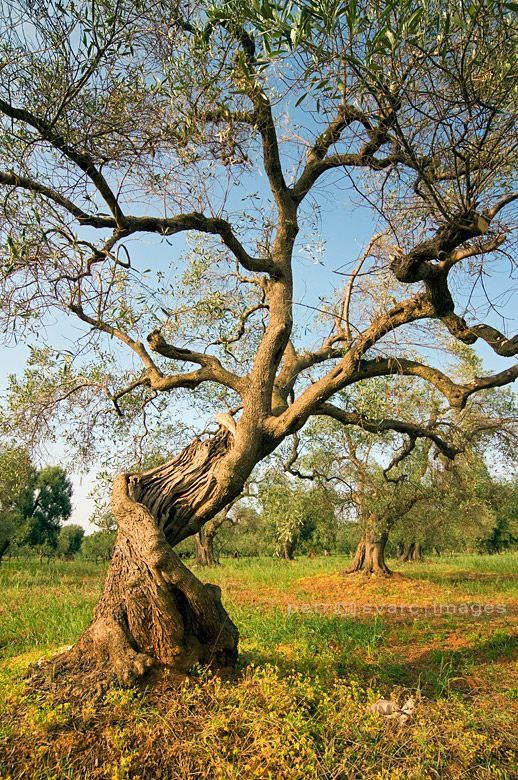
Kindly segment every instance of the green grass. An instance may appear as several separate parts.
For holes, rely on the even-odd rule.
[[[448,557],[393,567],[397,576],[387,581],[341,576],[348,559],[338,556],[290,562],[268,559],[227,559],[214,569],[197,571],[197,575],[222,586],[226,606],[241,632],[240,659],[234,678],[222,680],[201,669],[178,688],[177,681],[147,693],[114,689],[99,703],[71,695],[66,702],[29,692],[23,678],[29,665],[63,645],[73,643],[88,622],[102,588],[105,566],[84,562],[5,561],[0,566],[0,777],[10,780],[97,780],[181,780],[280,780],[368,778],[412,780],[443,778],[479,780],[512,777],[517,703],[516,638],[513,631],[518,555]],[[431,600],[443,604],[504,604],[507,612],[484,614],[415,614],[400,618],[372,612],[341,616],[320,611],[314,605],[339,603],[427,605]],[[367,713],[367,704],[382,696],[403,698],[411,692],[418,701],[415,717],[403,728]],[[313,605],[308,611],[294,611],[290,606]]]
[[[427,560],[422,563],[414,562],[396,565],[395,570],[403,572],[407,576],[421,580],[428,581],[441,586],[447,591],[474,596],[480,595],[491,598],[508,593],[517,595],[517,556],[513,554],[502,554],[498,555],[447,555]]]
[[[4,561],[0,566],[0,658],[12,657],[24,652],[39,649],[43,651],[73,642],[90,620],[93,606],[101,591],[104,567],[88,562],[41,562],[30,559],[26,561]]]
[[[290,561],[268,557],[244,558],[222,558],[220,566],[209,569],[207,574],[203,568],[196,568],[198,575],[204,575],[212,581],[225,587],[227,583],[235,581],[250,587],[257,586],[284,590],[302,577],[313,576],[334,572],[341,567],[345,569],[350,560],[348,556],[335,555],[327,557],[319,557],[311,559],[303,557]]]

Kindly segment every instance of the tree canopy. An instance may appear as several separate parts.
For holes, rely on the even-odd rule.
[[[506,3],[376,3],[215,4],[173,8],[168,3],[106,2],[90,6],[71,3],[13,3],[2,10],[2,171],[3,322],[8,333],[30,334],[50,309],[78,319],[85,327],[77,343],[53,348],[36,337],[26,380],[17,395],[34,413],[24,424],[35,430],[56,406],[76,398],[83,445],[86,428],[98,421],[100,433],[107,413],[152,412],[157,395],[210,383],[219,384],[218,397],[237,407],[253,395],[254,415],[264,418],[270,447],[300,426],[338,391],[371,376],[403,373],[432,382],[457,407],[474,391],[513,380],[516,368],[456,386],[442,372],[415,359],[391,343],[412,324],[438,322],[463,343],[484,339],[499,355],[514,355],[516,343],[493,328],[456,315],[449,283],[473,285],[508,251],[509,226],[503,217],[515,196],[508,190],[514,145],[512,126],[512,63],[499,56],[512,32]],[[304,241],[311,210],[307,199],[343,185],[343,176],[378,216],[378,228],[335,301],[322,305],[324,324],[315,323],[315,333],[332,327],[332,333],[313,349],[293,329],[293,258],[299,230]],[[147,234],[165,243],[182,232],[194,237],[193,252],[166,268],[144,260],[135,243]],[[362,295],[361,281],[381,277],[371,305]],[[266,180],[254,195],[253,181],[261,168]],[[236,201],[248,195],[253,200],[242,209]],[[114,348],[117,343],[133,357],[130,361]]]

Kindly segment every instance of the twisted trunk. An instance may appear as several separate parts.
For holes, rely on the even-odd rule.
[[[383,576],[390,576],[391,572],[386,564],[384,555],[390,529],[393,524],[393,519],[389,517],[383,520],[370,511],[366,506],[362,505],[364,532],[359,542],[351,565],[344,573],[349,574],[363,571],[366,576],[376,575]]]
[[[131,684],[151,667],[165,665],[179,671],[187,671],[194,663],[213,664],[219,667],[232,666],[237,657],[238,631],[223,607],[219,587],[203,583],[187,568],[173,549],[174,545],[195,532],[239,491],[239,484],[221,488],[221,481],[216,479],[220,462],[229,449],[230,432],[220,429],[216,435],[205,441],[196,440],[165,465],[140,474],[121,474],[113,486],[112,509],[118,524],[118,534],[102,597],[95,611],[93,620],[67,658],[67,664],[98,667],[124,684]]]
[[[352,564],[345,572],[347,574],[358,572],[363,570],[366,576],[374,575],[383,576],[390,576],[392,573],[386,564],[384,556],[386,544],[388,539],[388,531],[377,533],[366,531],[358,544]]]
[[[294,560],[294,554],[296,546],[295,540],[289,539],[284,541],[280,550],[280,557],[286,560]]]
[[[415,543],[409,543],[403,547],[400,557],[401,562],[407,562],[413,558],[415,547]]]
[[[400,560],[403,562],[414,561],[420,561],[423,559],[422,548],[421,544],[418,542],[411,542],[406,545],[403,550],[400,556]]]
[[[196,564],[204,566],[212,566],[219,565],[219,561],[215,549],[215,538],[218,531],[224,523],[228,522],[232,525],[233,521],[227,512],[235,504],[236,498],[226,508],[224,511],[220,512],[203,527],[194,537],[195,543]]]
[[[346,570],[345,574],[355,573],[361,571],[363,568],[365,559],[366,539],[365,533],[360,540],[357,546],[353,560],[350,567]]]
[[[390,576],[392,573],[388,567],[385,560],[385,549],[388,538],[388,532],[386,531],[375,537],[369,537],[366,543],[365,564],[365,575],[371,575]]]

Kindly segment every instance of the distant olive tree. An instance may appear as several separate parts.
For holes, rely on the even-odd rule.
[[[106,530],[99,530],[84,537],[81,546],[81,555],[84,559],[99,561],[109,561],[112,556],[114,548],[116,535],[114,531]]]

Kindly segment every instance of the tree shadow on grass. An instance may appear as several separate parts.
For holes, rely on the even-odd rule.
[[[478,670],[486,676],[487,664],[504,664],[518,658],[518,638],[510,632],[500,631],[483,641],[477,640],[462,648],[425,650],[404,666],[413,685],[422,689],[429,698],[440,698],[451,692],[471,693],[473,687],[469,682],[473,675],[477,675]],[[485,680],[479,680],[483,684]]]
[[[382,689],[388,689],[398,686],[421,689],[428,698],[440,698],[454,691],[470,693],[466,679],[477,672],[477,668],[491,663],[508,662],[518,654],[518,639],[508,630],[498,630],[487,638],[474,638],[470,643],[458,648],[428,648],[424,642],[420,653],[418,634],[412,642],[413,621],[401,621],[397,628],[403,636],[408,630],[407,645],[392,647],[389,635],[389,624],[376,617],[367,620],[349,619],[316,615],[292,615],[274,623],[274,631],[268,633],[267,618],[263,624],[263,642],[257,640],[261,637],[247,635],[245,629],[237,672],[241,672],[249,665],[259,666],[274,665],[282,675],[297,673],[330,682],[333,678],[354,679],[365,685]],[[458,625],[458,635],[461,639],[474,629],[475,623],[469,620]],[[443,621],[441,626],[449,630],[454,627]],[[488,619],[486,629],[491,625]]]
[[[518,582],[518,574],[502,572],[478,572],[459,570],[452,572],[440,572],[428,569],[414,569],[407,569],[397,570],[397,573],[409,579],[430,581],[438,585],[442,585],[461,584],[465,582],[476,582],[493,584],[497,584],[501,581]]]

